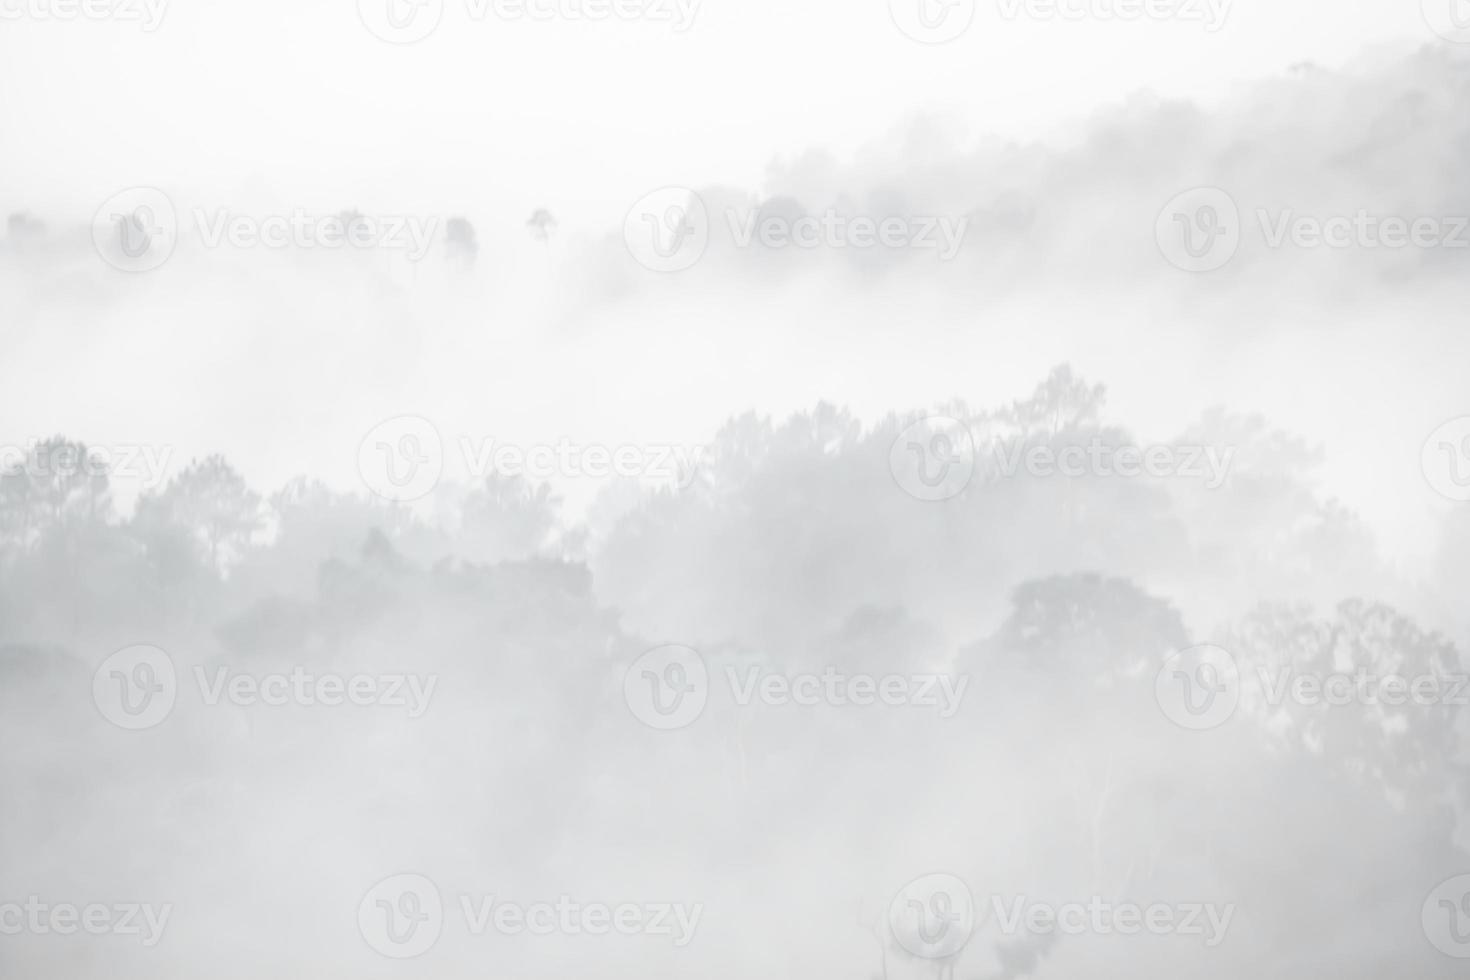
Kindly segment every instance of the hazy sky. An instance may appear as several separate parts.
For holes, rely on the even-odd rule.
[[[161,22],[151,34],[136,23],[25,18],[0,21],[0,80],[14,96],[0,103],[0,208],[71,202],[84,215],[98,194],[139,182],[232,192],[253,179],[307,200],[382,197],[363,206],[414,205],[385,192],[442,195],[444,207],[541,200],[565,211],[621,213],[630,194],[667,183],[756,182],[771,159],[819,146],[846,154],[920,109],[933,110],[965,133],[1037,134],[1144,88],[1168,96],[1210,98],[1242,80],[1280,72],[1306,58],[1337,65],[1378,41],[1433,42],[1416,0],[1223,0],[1224,23],[1212,33],[1200,22],[1004,18],[1005,0],[982,0],[968,33],[944,45],[919,45],[897,30],[885,0],[702,0],[687,32],[661,22],[472,20],[464,0],[449,0],[438,31],[418,44],[394,47],[368,33],[352,0],[266,0],[246,5],[200,0],[165,0]],[[2,0],[0,10],[13,12],[51,0]]]

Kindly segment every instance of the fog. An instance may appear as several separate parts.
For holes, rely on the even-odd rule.
[[[212,3],[64,19],[54,4],[5,6],[0,337],[0,975],[30,978],[760,976],[890,979],[1460,976],[1470,951],[1470,616],[1464,609],[1470,458],[1463,319],[1470,245],[1470,55],[1437,6],[1345,5],[1329,24],[1304,4],[1224,4],[1217,30],[1176,15],[1122,23],[1111,6],[980,5],[965,34],[938,34],[976,5],[905,6],[639,3],[635,22],[589,19],[564,6],[540,22],[429,0],[395,21],[366,1],[233,12]]]

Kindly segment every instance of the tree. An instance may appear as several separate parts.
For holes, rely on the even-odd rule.
[[[548,243],[557,231],[558,223],[550,211],[544,208],[537,208],[525,224],[534,239],[544,244]]]
[[[452,217],[446,224],[446,243],[450,259],[463,267],[467,267],[473,264],[478,253],[479,247],[475,230],[470,222],[462,217]]]
[[[193,460],[186,469],[174,477],[160,494],[146,496],[139,501],[138,518],[141,526],[154,528],[169,527],[182,531],[202,552],[209,568],[221,573],[226,565],[242,556],[262,522],[260,497],[248,487],[242,476],[220,455],[212,455],[202,460]]]

